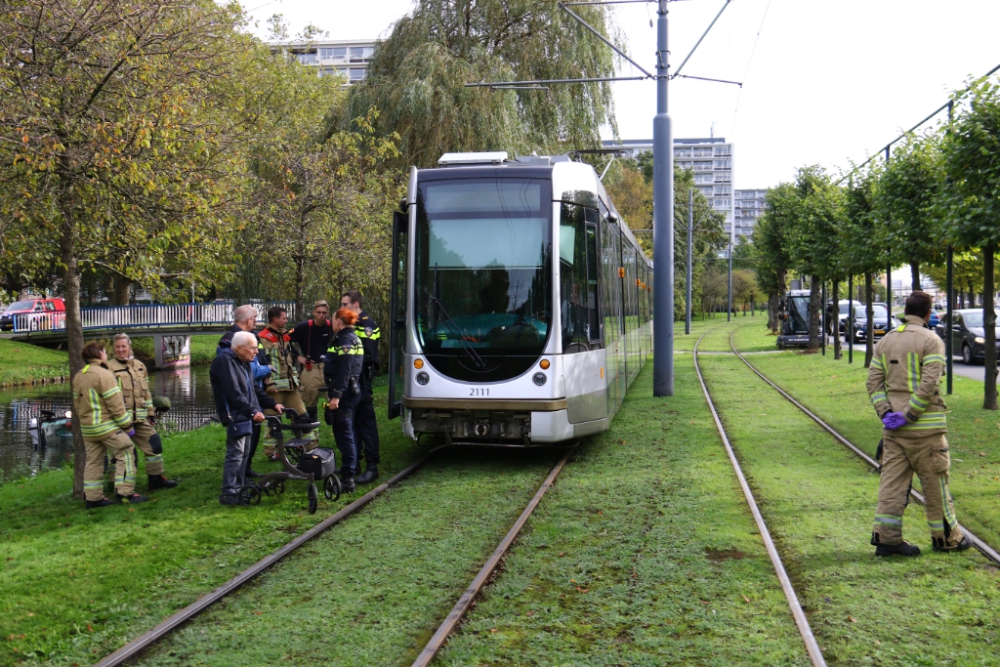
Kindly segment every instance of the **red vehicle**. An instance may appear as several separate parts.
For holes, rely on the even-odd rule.
[[[0,316],[0,330],[10,330],[14,329],[34,331],[55,328],[64,327],[65,305],[63,298],[36,298],[16,301],[8,306]]]

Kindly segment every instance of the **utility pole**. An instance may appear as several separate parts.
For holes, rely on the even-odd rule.
[[[733,246],[732,231],[733,225],[731,225],[731,233],[729,245],[728,270],[727,306],[727,322],[731,321],[732,309],[732,295],[733,291],[732,287],[733,283]]]
[[[674,286],[674,241],[673,226],[674,204],[673,151],[671,119],[668,114],[668,84],[669,80],[667,0],[658,0],[657,39],[657,113],[654,119],[653,133],[654,153],[654,326],[654,397],[666,397],[674,395],[674,347],[673,324]]]
[[[848,363],[853,364],[853,354],[854,336],[853,325],[855,316],[854,307],[853,273],[848,278],[848,316],[845,325],[845,331],[848,335]],[[838,336],[839,334],[839,323],[838,325]]]
[[[953,392],[953,374],[954,332],[953,328],[954,306],[954,249],[950,243],[947,248],[946,269],[946,280],[947,302],[946,318],[943,328],[945,334],[946,360],[946,394],[950,396]],[[948,116],[949,128],[953,118],[953,100],[948,101]]]
[[[694,188],[689,188],[688,216],[687,243],[686,282],[686,302],[685,325],[685,334],[690,335],[692,312],[693,270],[693,196]]]

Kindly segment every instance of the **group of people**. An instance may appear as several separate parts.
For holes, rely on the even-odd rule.
[[[379,441],[373,398],[373,379],[378,370],[379,327],[364,311],[362,293],[351,289],[343,294],[332,319],[327,301],[316,301],[310,318],[289,329],[287,310],[277,306],[268,309],[266,327],[257,332],[257,309],[247,304],[235,309],[233,325],[222,337],[209,373],[218,417],[227,433],[220,504],[242,505],[239,492],[246,479],[260,476],[250,466],[262,437],[265,457],[276,461],[275,439],[268,429],[260,429],[266,415],[281,415],[287,408],[316,423],[322,405],[325,422],[330,425],[341,457],[340,476],[345,492],[378,479]],[[155,410],[144,364],[133,356],[129,335],[121,333],[114,338],[114,359],[97,342],[86,345],[82,351],[83,368],[72,380],[74,414],[79,422],[86,447],[84,486],[87,509],[127,502],[140,504],[149,498],[135,492],[137,450],[143,451],[149,491],[178,486],[164,474],[162,441],[155,428]],[[115,467],[113,500],[105,496],[104,479],[109,456]],[[319,446],[319,433],[311,429],[305,437],[311,441],[306,450]],[[365,459],[365,472],[360,472],[360,458]]]
[[[220,503],[227,505],[243,504],[239,492],[246,479],[258,476],[251,466],[260,440],[264,439],[264,456],[275,461],[275,441],[268,429],[260,429],[267,415],[281,415],[288,408],[316,423],[322,405],[326,423],[331,426],[341,458],[340,476],[345,492],[378,479],[379,441],[373,399],[372,383],[378,368],[378,342],[381,334],[377,325],[363,310],[363,297],[356,289],[345,292],[332,319],[327,301],[315,302],[311,318],[289,329],[286,309],[276,306],[268,310],[266,328],[256,333],[256,308],[240,305],[234,312],[234,324],[219,342],[218,352],[209,372],[219,421],[227,428],[226,452]],[[311,441],[307,451],[318,446],[318,433],[312,430],[305,437]],[[365,472],[360,472],[360,458],[365,460]]]

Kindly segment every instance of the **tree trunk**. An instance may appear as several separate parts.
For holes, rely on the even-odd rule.
[[[922,287],[921,286],[920,279],[919,262],[915,261],[910,262],[911,274],[911,278],[912,292],[921,291]]]
[[[113,280],[113,291],[111,303],[112,306],[124,306],[129,305],[130,297],[130,287],[132,283],[131,279],[119,274],[115,274]]]
[[[808,350],[813,352],[819,349],[820,345],[820,327],[821,287],[819,277],[814,274],[811,278],[809,308],[809,339]]]
[[[984,271],[983,310],[985,349],[984,403],[982,408],[992,410],[998,410],[997,391],[997,357],[995,344],[996,336],[995,285],[994,267],[996,247],[995,242],[983,246]]]
[[[63,217],[62,230],[60,241],[60,255],[64,268],[62,283],[62,292],[66,310],[66,328],[70,383],[83,366],[81,355],[84,343],[80,307],[80,275],[76,251],[76,231],[71,201],[62,206]],[[74,464],[73,497],[77,499],[84,499],[84,471],[86,460],[86,453],[79,419],[73,419]]]
[[[832,281],[833,303],[833,316],[829,325],[833,335],[834,357],[835,360],[840,360],[842,357],[841,338],[839,334],[839,299],[840,279],[836,277]]]
[[[869,368],[873,357],[874,345],[874,328],[872,325],[874,317],[873,300],[874,302],[873,276],[871,272],[865,272],[866,311],[867,324],[866,331],[866,349],[864,367]]]
[[[768,295],[767,309],[768,311],[768,320],[767,324],[768,328],[772,333],[777,332],[778,328],[778,307],[777,307],[779,296],[777,293],[773,292]]]

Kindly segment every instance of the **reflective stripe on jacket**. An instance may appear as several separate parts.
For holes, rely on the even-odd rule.
[[[352,377],[356,380],[360,377],[362,371],[364,359],[364,351],[361,341],[356,334],[353,327],[344,327],[337,335],[326,355],[324,366],[324,375],[328,388],[328,396],[332,398],[339,398],[349,389]]]
[[[126,430],[131,426],[132,420],[126,408],[121,389],[111,371],[102,362],[85,366],[74,378],[72,384],[74,408],[74,416],[80,423],[82,434],[85,438],[98,439],[118,430]]]
[[[154,412],[152,397],[149,387],[147,370],[142,362],[134,358],[123,361],[116,358],[109,358],[107,365],[114,375],[121,389],[126,408],[134,421],[144,420]]]
[[[890,411],[902,413],[908,422],[898,430],[902,432],[919,431],[921,435],[945,431],[947,426],[945,413],[946,407],[940,395],[939,384],[945,368],[944,343],[937,334],[924,327],[924,319],[914,316],[906,316],[904,324],[888,332],[875,348],[867,382],[867,388],[871,402],[880,418]]]

